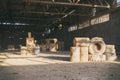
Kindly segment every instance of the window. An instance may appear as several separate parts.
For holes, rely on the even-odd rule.
[[[120,0],[117,0],[117,7],[120,7]]]
[[[117,0],[117,2],[120,2],[120,0]]]

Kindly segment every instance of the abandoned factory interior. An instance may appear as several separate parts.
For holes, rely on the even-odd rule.
[[[0,80],[120,80],[120,0],[0,0]]]

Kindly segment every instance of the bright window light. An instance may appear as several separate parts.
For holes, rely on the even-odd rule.
[[[117,2],[120,2],[120,0],[117,0]]]
[[[0,22],[0,24],[5,25],[28,25],[30,24],[22,23],[14,23],[4,22]]]

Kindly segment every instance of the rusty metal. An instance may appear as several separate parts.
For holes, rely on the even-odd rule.
[[[65,15],[69,13],[63,13],[59,12],[61,13],[55,12],[36,12],[32,11],[28,11],[24,13],[36,14],[40,14],[53,15]],[[88,14],[83,14],[77,13],[79,14],[76,13],[70,14],[72,16],[91,16]]]
[[[95,5],[91,4],[86,4],[80,3],[82,4],[78,3],[71,3],[63,2],[59,2],[45,1],[37,1],[33,0],[35,1],[31,0],[30,2],[31,4],[34,3],[47,4],[53,5],[51,4],[59,5],[72,6],[79,6],[90,7],[103,8],[108,8],[109,10],[110,6],[109,4],[105,5],[99,5],[93,4]]]

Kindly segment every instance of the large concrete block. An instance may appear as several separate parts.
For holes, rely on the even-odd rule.
[[[115,45],[106,45],[106,49],[104,54],[106,55],[108,61],[115,61],[117,58],[115,47]]]
[[[90,39],[87,37],[75,37],[73,40],[73,45],[76,46],[89,46]]]
[[[80,58],[81,62],[88,62],[88,47],[80,47]]]
[[[70,55],[70,61],[73,62],[80,62],[80,47],[71,47],[70,50],[71,54]]]

